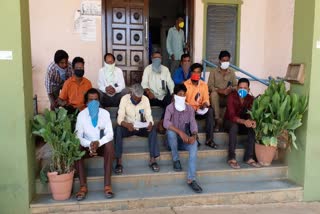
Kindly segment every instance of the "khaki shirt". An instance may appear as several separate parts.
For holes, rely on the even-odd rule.
[[[131,96],[132,95],[128,94],[124,96],[123,96],[120,102],[118,113],[117,122],[120,126],[122,121],[129,123],[133,123],[136,121],[140,121],[140,112],[142,109],[144,113],[143,113],[145,118],[148,123],[151,122],[153,125],[153,119],[151,113],[151,109],[150,105],[149,100],[146,96],[143,95],[141,100],[139,104],[135,105],[131,102]]]
[[[210,93],[218,89],[225,89],[227,86],[229,81],[233,82],[232,83],[231,85],[234,89],[237,85],[237,82],[235,73],[232,69],[228,68],[227,72],[224,76],[223,73],[221,72],[223,72],[220,67],[215,68],[217,69],[208,69],[210,70],[210,74],[208,82],[208,85]]]

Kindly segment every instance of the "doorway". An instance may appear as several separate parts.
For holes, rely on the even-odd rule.
[[[183,17],[186,23],[184,29],[186,41],[189,45],[191,54],[192,54],[192,44],[189,42],[192,41],[193,17],[193,0],[106,0],[103,3],[103,10],[104,14],[102,22],[103,24],[104,39],[103,43],[104,45],[103,52],[113,53],[116,59],[116,66],[120,67],[123,71],[125,80],[127,86],[141,82],[144,68],[150,63],[151,54],[153,50],[157,50],[161,51],[163,58],[163,65],[169,66],[169,57],[166,48],[166,39],[168,31],[175,23],[177,16]]]

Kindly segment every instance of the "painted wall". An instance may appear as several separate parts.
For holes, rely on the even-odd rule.
[[[243,0],[243,4],[241,5],[240,48],[240,59],[239,64],[241,68],[248,71],[258,77],[263,78],[268,78],[269,76],[280,77],[285,76],[288,64],[291,62],[292,37],[293,27],[294,0],[279,1],[277,0]],[[195,1],[195,10],[196,19],[195,21],[197,30],[194,41],[196,49],[195,54],[195,61],[200,61],[203,57],[203,27],[202,23],[206,14],[203,14],[204,9],[204,5],[203,1]],[[252,82],[251,91],[256,95],[262,93],[265,88],[260,83]]]
[[[29,0],[30,10],[30,18],[31,22],[30,26],[31,32],[32,58],[33,74],[34,92],[38,97],[39,110],[49,107],[47,96],[44,84],[45,75],[47,67],[53,59],[55,51],[58,49],[63,49],[67,51],[71,62],[74,57],[79,56],[83,57],[85,60],[85,76],[92,81],[93,87],[97,86],[98,71],[102,65],[103,56],[102,51],[101,26],[101,17],[96,18],[97,29],[96,33],[97,35],[96,42],[85,42],[80,40],[80,34],[74,32],[74,14],[80,7],[80,0]]]
[[[29,203],[34,192],[34,183],[35,179],[34,174],[34,146],[32,142],[30,133],[31,129],[30,124],[33,115],[32,100],[32,83],[31,56],[28,1],[20,0],[2,0],[0,3],[0,29],[6,29],[1,31],[0,50],[13,51],[13,60],[0,60],[0,68],[1,74],[0,83],[1,87],[0,94],[2,100],[0,110],[0,131],[1,139],[0,144],[1,148],[0,153],[0,167],[1,171],[0,182],[0,213],[21,214],[29,213]]]
[[[54,52],[61,47],[69,53],[71,59],[79,55],[85,58],[86,64],[86,75],[96,87],[97,72],[102,64],[101,17],[97,18],[97,42],[81,42],[79,34],[73,33],[73,20],[75,11],[79,9],[80,0],[70,0],[66,1],[60,0],[30,0],[31,37],[33,70],[34,94],[38,94],[38,101],[40,110],[49,106],[44,85],[45,72],[48,65],[53,59]],[[284,76],[286,72],[287,66],[291,61],[293,17],[294,0],[279,1],[275,0],[244,0],[241,9],[240,55],[240,67],[262,78],[266,78],[271,75],[274,76]],[[204,5],[202,0],[195,0],[195,19],[194,44],[194,61],[199,62],[204,58],[203,53],[203,37]],[[265,88],[259,83],[253,82],[251,87],[252,91],[255,95],[262,93]],[[59,7],[59,14],[57,11],[56,7]]]
[[[294,63],[305,63],[306,80],[304,85],[298,85],[292,84],[291,89],[296,93],[309,95],[309,104],[308,111],[304,119],[302,127],[298,129],[297,138],[299,141],[300,150],[289,153],[289,177],[296,182],[304,186],[304,200],[309,201],[320,201],[320,187],[319,183],[320,177],[320,172],[318,169],[318,164],[320,160],[320,146],[319,141],[320,135],[319,131],[320,123],[320,103],[319,96],[320,86],[318,82],[320,75],[319,71],[320,69],[320,47],[316,44],[320,42],[320,21],[318,17],[320,16],[320,1],[316,0],[305,1],[301,0],[296,0],[294,24],[292,59]]]

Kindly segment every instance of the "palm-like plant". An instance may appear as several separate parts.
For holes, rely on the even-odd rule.
[[[256,137],[256,141],[261,144],[268,146],[272,146],[276,147],[278,144],[278,138],[284,133],[289,133],[289,145],[293,145],[297,150],[298,148],[296,141],[295,130],[302,125],[302,119],[303,115],[307,109],[308,102],[307,97],[286,91],[285,84],[283,81],[277,82],[271,79],[269,87],[266,90],[262,95],[255,99],[251,110],[249,113],[252,119],[256,121],[257,125],[255,129]]]
[[[51,146],[52,152],[51,162],[48,170],[51,172],[58,172],[58,174],[63,174],[71,172],[74,168],[74,163],[82,157],[85,153],[84,151],[80,151],[80,142],[76,135],[72,129],[72,123],[75,119],[75,115],[67,115],[67,111],[63,108],[61,108],[54,111],[50,111],[46,109],[43,115],[36,115],[33,120],[32,133],[43,138],[45,142]]]

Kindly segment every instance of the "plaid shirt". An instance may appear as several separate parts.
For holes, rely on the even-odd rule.
[[[58,90],[62,89],[63,83],[64,85],[64,80],[61,79],[59,73],[58,69],[58,65],[56,63],[52,62],[48,67],[45,79],[45,86],[48,94],[50,94]],[[68,68],[66,72],[66,80],[72,76],[72,66],[70,62],[68,62]]]

